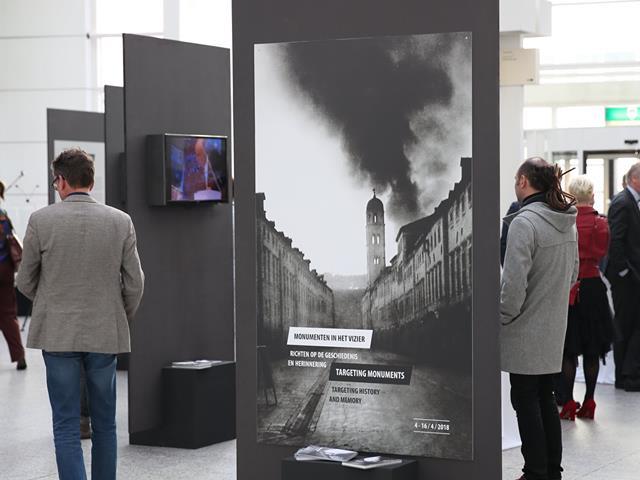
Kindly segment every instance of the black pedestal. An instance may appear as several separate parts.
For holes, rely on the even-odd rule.
[[[418,477],[418,463],[414,460],[405,460],[400,464],[393,465],[366,470],[362,470],[348,467],[343,467],[339,462],[316,461],[296,461],[292,456],[282,460],[282,480],[325,480],[329,479],[334,480],[416,480]]]
[[[163,445],[173,447],[194,449],[235,438],[235,362],[222,362],[209,368],[196,370],[165,367],[162,372],[164,425],[162,429]]]

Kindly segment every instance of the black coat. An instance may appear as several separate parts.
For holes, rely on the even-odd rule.
[[[606,276],[612,282],[620,278],[618,274],[628,268],[636,281],[640,282],[640,210],[633,195],[625,189],[614,197],[609,207],[608,218],[611,233],[610,238],[609,257],[606,270]]]
[[[500,242],[500,246],[501,252],[500,250],[501,265],[505,264],[504,263],[504,259],[506,251],[507,240],[509,224],[503,221],[502,226],[501,237]],[[521,207],[520,203],[516,201],[511,204],[506,214],[507,216],[512,214],[518,211]]]

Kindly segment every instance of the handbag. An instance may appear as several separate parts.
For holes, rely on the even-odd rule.
[[[4,228],[0,229],[4,234],[5,240],[9,255],[14,267],[14,272],[18,270],[22,259],[22,255],[23,249],[22,243],[19,238],[15,235],[15,231],[12,223],[10,219],[5,214],[1,220],[7,220],[9,225],[9,233],[4,232]]]
[[[569,306],[573,306],[577,303],[579,299],[580,279],[578,279],[575,284],[571,287],[569,299]]]
[[[6,239],[10,257],[12,262],[14,266],[14,270],[17,271],[19,268],[22,259],[22,255],[23,249],[21,241],[15,235],[11,234],[6,236]]]

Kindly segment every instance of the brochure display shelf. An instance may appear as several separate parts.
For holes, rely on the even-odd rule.
[[[325,480],[329,478],[333,480],[414,480],[418,479],[418,463],[414,460],[404,460],[399,464],[370,469],[371,470],[362,470],[342,466],[340,462],[318,461],[297,461],[294,457],[289,457],[282,460],[282,480],[299,480],[303,478],[306,480]]]

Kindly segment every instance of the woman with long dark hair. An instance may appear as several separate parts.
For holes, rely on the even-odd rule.
[[[572,180],[568,191],[576,197],[578,210],[577,223],[580,264],[578,282],[574,287],[570,300],[567,331],[563,356],[562,377],[564,381],[564,389],[563,407],[560,415],[561,419],[575,420],[575,417],[593,419],[596,406],[594,395],[598,376],[600,358],[604,359],[611,346],[613,335],[612,318],[607,296],[607,289],[600,276],[599,263],[607,253],[609,241],[609,230],[607,220],[593,208],[594,200],[593,183],[585,176],[579,176]],[[573,391],[579,354],[583,356],[583,367],[586,384],[586,392],[581,408],[573,397]]]
[[[25,352],[22,342],[19,325],[17,318],[17,304],[14,281],[15,268],[11,257],[8,237],[13,235],[13,226],[5,210],[0,207],[0,329],[4,336],[9,348],[10,356],[12,362],[17,362],[17,369],[22,370],[26,369]],[[4,201],[5,184],[0,181],[0,199]]]

